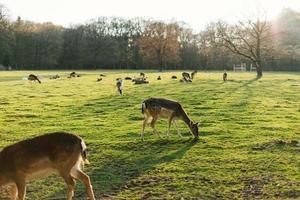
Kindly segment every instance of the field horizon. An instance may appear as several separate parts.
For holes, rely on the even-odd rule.
[[[85,166],[84,170],[90,176],[97,199],[300,199],[300,72],[264,72],[262,79],[256,79],[256,72],[236,72],[228,71],[228,81],[223,83],[221,71],[199,71],[192,83],[180,83],[182,70],[158,72],[153,70],[73,70],[0,71],[0,149],[21,140],[50,132],[63,131],[75,133],[86,141],[88,149],[88,158],[91,164]],[[167,120],[158,119],[157,127],[161,134],[162,138],[156,136],[150,127],[146,127],[145,142],[140,139],[143,116],[141,112],[141,102],[150,97],[162,97],[179,101],[192,119],[201,122],[198,142],[194,142],[184,122],[177,122],[184,137],[180,138],[172,125],[170,138],[166,138]],[[66,187],[59,176],[52,176],[48,178],[30,182],[27,188],[27,199],[36,200],[40,199],[65,199]],[[124,96],[117,95],[116,78],[137,77],[141,71],[145,72],[150,84],[135,85],[129,80],[124,80]],[[84,186],[77,181],[74,199],[86,199]],[[22,79],[31,73],[42,76],[41,84]],[[77,71],[81,76],[77,78],[66,78],[71,71]],[[5,188],[0,191],[0,199],[7,199]],[[61,74],[61,79],[49,80],[50,75]],[[97,79],[101,73],[106,75],[99,83]],[[176,75],[178,79],[172,80],[171,75]],[[161,81],[155,79],[159,76],[163,77]]]

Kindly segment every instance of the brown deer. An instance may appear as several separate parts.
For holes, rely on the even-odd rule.
[[[11,185],[12,187],[11,194],[13,199],[25,200],[26,190],[26,182],[35,179],[46,177],[55,172],[57,172],[65,181],[68,187],[67,200],[71,200],[74,194],[75,182],[75,178],[81,181],[86,185],[88,195],[90,200],[95,200],[94,195],[89,177],[81,170],[81,164],[88,163],[86,156],[86,146],[83,140],[74,134],[62,132],[57,132],[35,137],[31,139],[24,140],[4,148],[0,153],[0,187],[6,185]]]
[[[142,112],[144,115],[144,120],[142,128],[141,138],[144,139],[144,134],[145,128],[147,124],[150,124],[155,134],[156,133],[159,137],[159,133],[155,127],[155,124],[158,118],[160,117],[164,118],[168,118],[168,127],[167,136],[169,137],[170,128],[172,123],[173,122],[177,130],[179,136],[182,137],[182,136],[177,126],[176,121],[177,120],[179,119],[185,122],[189,128],[191,133],[197,140],[199,135],[198,131],[198,127],[199,123],[198,122],[194,122],[192,121],[184,110],[180,103],[170,100],[162,98],[150,98],[145,100],[144,100],[142,104]]]
[[[33,74],[31,74],[28,76],[28,80],[33,81],[38,81],[41,85],[41,82],[37,76]]]

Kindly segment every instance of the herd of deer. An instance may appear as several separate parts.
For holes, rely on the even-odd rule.
[[[125,80],[132,80],[133,83],[134,81],[134,84],[148,84],[147,78],[145,74],[145,73],[141,72],[140,75],[140,77],[134,78],[129,77],[125,77]],[[192,82],[192,81],[197,73],[197,70],[196,70],[192,72],[191,75],[187,72],[183,72],[182,75],[182,79],[180,79],[180,82],[184,82],[187,83]],[[122,80],[121,78],[117,78],[116,81],[117,81],[116,85],[118,89],[119,94],[122,95]],[[30,74],[27,79],[31,81],[38,81],[38,83],[42,83],[41,82],[37,75],[31,74]],[[81,75],[80,75],[75,72],[71,72],[68,77],[69,78],[81,77]],[[226,82],[227,80],[227,73],[228,72],[224,71],[223,76],[223,81]],[[103,77],[107,77],[103,74],[100,74],[100,78],[97,78],[97,82],[99,82],[103,80],[102,76]],[[61,77],[57,74],[53,76],[50,76],[50,79],[57,79]],[[174,79],[177,79],[177,76],[173,76],[170,78]],[[161,80],[161,76],[159,76],[158,75],[157,80]]]
[[[84,163],[88,163],[86,152],[86,145],[83,139],[71,133],[61,132],[57,132],[43,135],[30,139],[24,140],[6,147],[0,153],[0,187],[6,185],[10,185],[11,199],[16,200],[24,200],[26,192],[26,183],[32,180],[46,177],[56,172],[62,177],[66,184],[68,189],[66,200],[71,200],[74,195],[75,179],[83,182],[86,187],[87,194],[90,200],[95,200],[94,194],[89,176],[82,171],[81,167]],[[143,101],[141,108],[144,118],[141,135],[141,139],[144,140],[144,134],[146,125],[150,125],[155,133],[160,137],[159,133],[155,126],[156,123],[159,118],[168,118],[168,125],[167,136],[169,137],[170,128],[173,123],[179,136],[182,137],[176,123],[177,120],[181,120],[186,124],[195,140],[198,140],[199,134],[198,130],[199,122],[192,121],[185,111],[180,103],[172,100],[161,98],[150,98]],[[189,74],[184,72],[182,75],[185,82],[194,78],[195,73]],[[120,94],[122,94],[122,79],[117,79],[117,86]],[[40,81],[37,76],[30,74],[27,80]],[[225,71],[223,75],[223,80],[227,81],[227,74]],[[72,73],[71,77],[78,77],[76,73]],[[145,73],[140,75],[146,80]]]

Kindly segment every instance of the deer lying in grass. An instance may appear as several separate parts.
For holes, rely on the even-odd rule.
[[[168,127],[167,136],[169,137],[170,128],[172,123],[173,122],[177,130],[179,136],[182,137],[176,123],[176,120],[180,119],[180,120],[184,121],[189,128],[191,133],[197,140],[199,135],[198,131],[198,127],[199,123],[198,122],[194,122],[192,121],[184,110],[180,103],[170,100],[162,98],[150,98],[145,100],[144,100],[142,104],[142,112],[144,115],[144,120],[142,129],[141,138],[144,139],[144,134],[145,128],[147,124],[150,124],[153,129],[153,130],[159,137],[159,133],[155,127],[155,124],[158,118],[160,117],[164,118],[168,118]]]
[[[33,81],[38,81],[41,85],[41,82],[37,76],[33,74],[31,74],[28,76],[28,80]]]
[[[11,194],[13,199],[25,200],[26,190],[26,182],[35,179],[46,177],[56,171],[65,181],[68,187],[67,200],[71,200],[74,194],[75,182],[74,178],[81,181],[86,185],[88,195],[90,200],[95,200],[95,199],[89,177],[81,170],[81,164],[88,163],[86,156],[86,145],[82,139],[72,134],[63,132],[56,132],[25,140],[6,147],[0,152],[0,186],[7,185],[11,185],[12,189]]]

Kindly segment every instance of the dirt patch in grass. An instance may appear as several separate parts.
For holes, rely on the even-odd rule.
[[[256,145],[252,147],[252,150],[265,150],[281,147],[286,146],[295,147],[299,147],[300,145],[298,141],[296,140],[287,141],[283,140],[272,140],[272,141],[260,144],[256,144]]]

